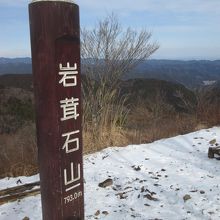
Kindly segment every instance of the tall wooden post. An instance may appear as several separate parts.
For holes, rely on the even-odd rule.
[[[81,121],[82,117],[81,108],[81,88],[80,65],[80,47],[79,10],[78,6],[69,0],[33,0],[29,6],[30,25],[32,56],[32,61],[36,107],[37,140],[38,142],[41,189],[43,218],[45,220],[84,220],[84,215],[83,166],[82,161],[82,136]]]

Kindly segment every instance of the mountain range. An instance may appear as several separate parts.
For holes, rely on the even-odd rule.
[[[210,83],[220,80],[220,60],[211,61],[207,60],[193,60],[189,61],[169,60],[148,60],[148,61],[141,63],[136,69],[126,75],[129,78],[151,78],[169,81],[178,83],[182,84],[187,87],[192,89],[197,88]]]
[[[220,81],[220,60],[211,61],[209,60],[192,60],[188,61],[174,60],[147,60],[138,65],[137,67],[128,73],[125,77],[126,81],[128,79],[140,78],[157,79],[169,81],[182,84],[187,87],[192,89],[196,88],[212,83],[216,81]],[[30,57],[23,58],[5,58],[1,57],[0,60],[0,75],[9,74],[32,74],[31,59]],[[82,72],[83,74],[83,67]]]

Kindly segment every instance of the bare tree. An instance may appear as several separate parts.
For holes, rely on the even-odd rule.
[[[81,52],[83,72],[87,78],[87,79],[83,86],[84,96],[84,122],[86,121],[86,125],[84,124],[84,128],[87,127],[88,122],[91,122],[93,128],[103,131],[103,126],[111,125],[110,127],[114,127],[119,122],[123,122],[126,120],[119,118],[123,115],[127,115],[127,111],[124,107],[125,100],[119,97],[118,86],[123,76],[156,51],[159,47],[157,43],[151,42],[152,33],[145,30],[136,31],[130,28],[124,29],[120,24],[117,17],[113,13],[103,20],[99,21],[98,25],[91,30],[85,29],[81,30]],[[100,129],[94,128],[99,127]]]
[[[81,55],[83,59],[84,65],[84,70],[86,74],[88,74],[101,82],[105,81],[111,82],[111,85],[113,85],[127,73],[141,62],[146,59],[156,51],[159,47],[157,43],[152,43],[151,41],[152,33],[145,30],[136,31],[131,29],[132,28],[123,29],[118,20],[115,14],[111,14],[103,20],[99,21],[98,25],[94,29],[90,30],[83,29],[81,32]]]

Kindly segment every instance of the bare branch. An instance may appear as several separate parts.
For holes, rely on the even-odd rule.
[[[113,14],[112,14],[108,16],[103,20],[99,22],[97,26],[93,30],[89,30],[83,29],[81,32],[82,49],[81,54],[84,61],[84,69],[85,73],[100,81],[110,81],[112,83],[116,82],[129,71],[135,67],[141,62],[146,59],[158,49],[159,47],[157,43],[151,43],[152,33],[145,30],[141,30],[140,32],[128,28],[124,31],[118,21],[117,17]]]

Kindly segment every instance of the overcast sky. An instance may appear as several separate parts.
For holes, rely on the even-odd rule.
[[[91,28],[101,19],[111,12],[116,12],[122,25],[126,27],[131,27],[137,30],[144,28],[153,32],[153,40],[158,42],[160,46],[159,50],[151,58],[162,59],[220,59],[220,0],[138,0],[134,1],[128,0],[78,0],[74,1],[80,6],[80,11],[81,27],[86,27]],[[0,0],[0,25],[1,29],[0,36],[0,57],[19,57],[30,56],[29,24],[28,15],[28,0]]]

